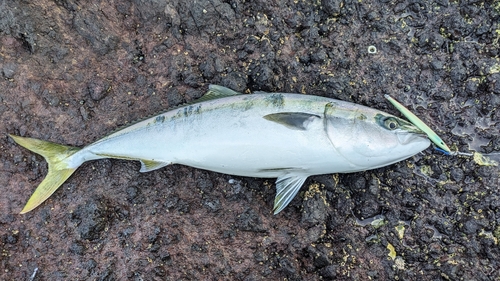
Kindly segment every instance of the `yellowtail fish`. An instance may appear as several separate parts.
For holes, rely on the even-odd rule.
[[[62,185],[81,164],[87,161],[108,158],[135,160],[142,162],[140,172],[149,172],[174,163],[232,175],[266,178],[277,178],[276,185],[277,192],[274,203],[274,214],[283,210],[295,196],[308,176],[322,174],[356,172],[385,166],[405,159],[427,148],[431,143],[422,131],[407,121],[375,109],[347,102],[311,95],[257,92],[253,94],[242,94],[221,86],[211,85],[208,92],[195,103],[184,105],[137,123],[107,136],[83,148],[77,148],[35,139],[11,135],[12,139],[20,145],[43,156],[48,163],[48,173],[28,201],[21,213],[29,212],[41,204]]]

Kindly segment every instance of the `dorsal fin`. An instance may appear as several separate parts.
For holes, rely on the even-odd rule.
[[[232,96],[241,95],[241,93],[235,91],[225,87],[218,85],[209,85],[209,90],[200,98],[194,101],[196,103],[211,100],[227,97]]]

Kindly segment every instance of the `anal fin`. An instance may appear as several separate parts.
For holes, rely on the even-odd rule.
[[[149,172],[154,170],[159,169],[170,164],[170,163],[154,161],[150,160],[140,160],[141,164],[141,167],[140,172]]]
[[[275,197],[274,206],[273,210],[274,214],[278,214],[281,211],[288,205],[298,192],[307,178],[309,176],[305,175],[290,174],[286,174],[279,177],[276,181],[276,185],[277,193]]]

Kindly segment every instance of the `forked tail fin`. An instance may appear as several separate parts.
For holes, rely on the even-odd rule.
[[[48,164],[48,173],[44,180],[40,184],[30,198],[21,212],[21,215],[32,210],[41,204],[55,192],[71,175],[75,171],[77,167],[69,168],[66,160],[75,153],[81,149],[41,140],[10,135],[9,135],[16,143],[44,157]]]

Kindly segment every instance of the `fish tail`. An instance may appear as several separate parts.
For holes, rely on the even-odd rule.
[[[8,135],[18,144],[33,152],[34,152],[44,157],[48,164],[48,173],[44,180],[38,186],[20,213],[23,214],[28,212],[34,209],[41,204],[53,194],[72,174],[78,167],[71,167],[68,165],[68,161],[71,156],[80,150],[79,148],[62,145],[37,139],[21,137],[12,135]]]

